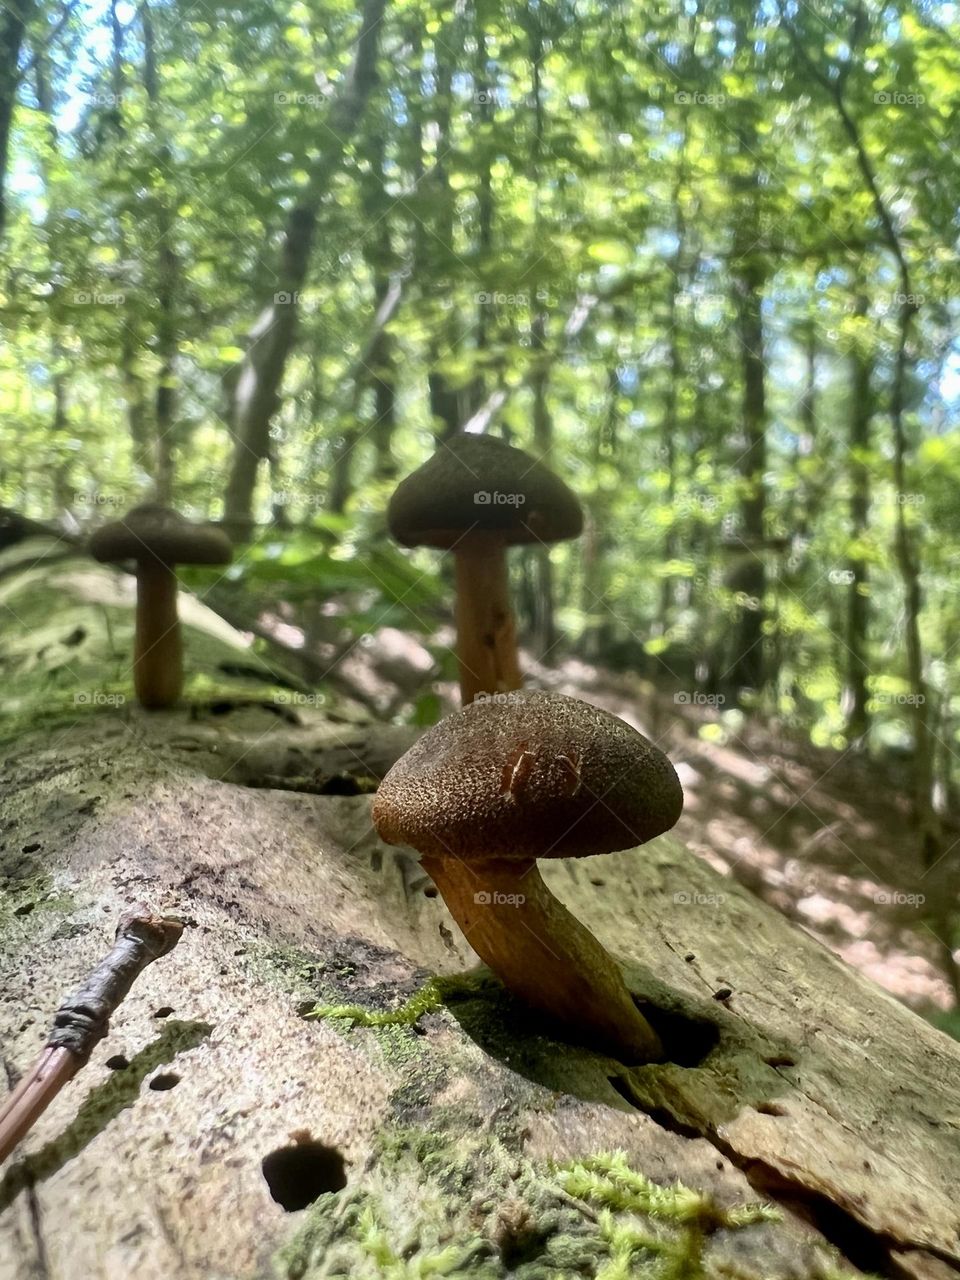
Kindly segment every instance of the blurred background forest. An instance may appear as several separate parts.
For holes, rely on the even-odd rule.
[[[608,704],[658,738],[681,767],[689,801],[681,831],[692,847],[766,896],[902,997],[956,1028],[960,833],[952,813],[960,776],[960,417],[959,15],[956,4],[865,0],[645,3],[368,0],[363,11],[344,3],[8,0],[0,11],[0,505],[78,538],[154,496],[192,517],[223,521],[239,548],[228,571],[184,574],[210,605],[318,688],[339,677],[381,718],[428,725],[454,704],[448,571],[433,551],[403,552],[385,538],[384,508],[395,484],[457,430],[490,431],[548,461],[581,497],[587,525],[580,541],[511,552],[518,623],[530,678]]]

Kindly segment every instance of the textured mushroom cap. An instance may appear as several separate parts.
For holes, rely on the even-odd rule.
[[[610,852],[642,844],[672,827],[680,815],[684,795],[671,761],[654,745],[616,716],[574,698],[544,692],[514,692],[476,701],[433,726],[389,771],[379,787],[373,807],[373,820],[383,841],[409,845],[429,857],[456,857],[470,862],[498,858],[578,857]]]
[[[96,560],[107,562],[134,559],[140,561],[151,560],[170,565],[177,564],[212,565],[229,563],[232,558],[232,546],[227,535],[212,525],[191,523],[174,511],[157,504],[143,504],[134,508],[120,521],[109,524],[96,531],[90,539],[89,550]]]
[[[583,516],[577,497],[557,475],[523,451],[487,435],[461,434],[440,445],[427,462],[400,482],[388,505],[387,518],[390,531],[397,542],[409,546],[425,545],[447,549],[452,546],[468,531],[500,532],[508,543],[552,542],[575,537],[582,531]]]

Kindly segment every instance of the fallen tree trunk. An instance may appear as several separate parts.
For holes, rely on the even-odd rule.
[[[483,972],[413,857],[379,843],[369,823],[370,790],[414,732],[305,710],[280,718],[273,706],[194,703],[191,709],[148,715],[126,704],[46,726],[7,745],[0,787],[3,797],[0,1039],[10,1088],[37,1055],[51,1014],[102,953],[115,919],[135,899],[187,920],[180,946],[146,973],[114,1016],[109,1035],[20,1146],[0,1176],[0,1279],[215,1277],[600,1276],[736,1276],[765,1280],[874,1274],[935,1279],[960,1273],[960,1048],[669,837],[633,852],[543,868],[550,886],[623,962],[629,983],[669,1047],[673,1062],[631,1069],[609,1058],[556,1043]],[[386,1012],[410,1002],[392,1024],[362,1026],[344,1016],[303,1017],[315,1005]]]

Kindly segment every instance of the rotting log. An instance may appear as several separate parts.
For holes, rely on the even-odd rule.
[[[301,713],[293,724],[266,707],[190,708],[157,717],[126,703],[8,740],[0,780],[3,809],[0,1041],[10,1088],[37,1055],[52,1012],[101,955],[115,919],[135,899],[188,919],[181,945],[134,987],[84,1071],[61,1092],[0,1173],[0,1280],[138,1279],[446,1275],[480,1278],[602,1276],[624,1246],[655,1275],[698,1274],[768,1280],[873,1274],[935,1280],[960,1273],[960,1049],[780,916],[665,837],[638,851],[542,868],[550,887],[624,964],[628,982],[671,1049],[674,1062],[629,1070],[611,1059],[558,1044],[488,976],[443,985],[443,1003],[396,1025],[364,1028],[342,1017],[303,1018],[315,1003],[389,1011],[423,990],[431,974],[452,978],[474,969],[476,960],[413,858],[379,843],[369,823],[370,784],[407,746],[407,731]],[[664,1187],[678,1181],[713,1204],[674,1193],[653,1212],[632,1212],[642,1201],[599,1156],[622,1149],[631,1168]],[[355,778],[357,795],[260,787],[252,756],[272,783],[289,776]],[[760,1200],[777,1209],[777,1220],[749,1211],[730,1213]]]

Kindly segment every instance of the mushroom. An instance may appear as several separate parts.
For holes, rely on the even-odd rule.
[[[582,511],[575,495],[554,473],[523,451],[489,436],[462,434],[442,443],[428,461],[401,482],[390,499],[387,515],[391,535],[403,546],[427,546],[453,551],[455,560],[457,648],[462,701],[466,705],[479,695],[521,688],[513,616],[509,600],[506,549],[509,545],[538,542],[544,544],[578,536],[582,528]]]
[[[518,997],[543,1012],[572,1038],[633,1064],[662,1057],[659,1037],[636,1007],[615,961],[591,933],[553,896],[539,874],[536,859],[603,854],[643,844],[672,827],[681,813],[684,793],[670,760],[642,735],[610,713],[563,694],[524,691],[478,701],[448,716],[424,734],[386,774],[375,797],[372,820],[385,843],[412,845],[473,949]]]
[[[137,698],[144,707],[154,709],[169,707],[177,700],[183,684],[182,641],[177,608],[177,579],[173,567],[178,564],[218,565],[230,562],[233,548],[225,533],[211,525],[191,523],[172,510],[156,504],[143,504],[132,509],[122,520],[102,527],[93,534],[88,548],[95,559],[102,562],[137,561],[137,606],[133,673]]]

